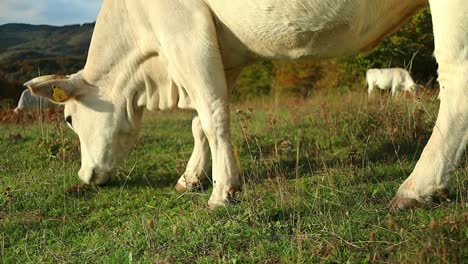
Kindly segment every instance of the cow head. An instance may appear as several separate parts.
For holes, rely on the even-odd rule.
[[[53,75],[37,77],[24,84],[35,95],[44,97],[57,104],[64,104],[64,114],[67,125],[79,136],[81,151],[81,168],[78,174],[83,183],[98,185],[108,182],[115,174],[117,165],[126,157],[133,145],[138,132],[142,113],[141,109],[134,110],[133,103],[122,96],[103,93],[101,88],[86,83],[80,72],[69,76]]]

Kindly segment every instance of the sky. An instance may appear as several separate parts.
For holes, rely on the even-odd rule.
[[[0,25],[8,23],[23,23],[39,25],[40,24],[55,25],[59,26],[63,25],[87,23],[95,21],[101,5],[102,0],[0,0]]]

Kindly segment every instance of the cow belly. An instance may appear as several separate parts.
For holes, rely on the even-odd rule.
[[[369,49],[378,44],[381,39],[400,25],[409,16],[424,5],[428,3],[424,0],[387,0],[383,1],[365,0],[330,0],[326,1],[318,0],[258,0],[254,1],[246,0],[205,0],[211,8],[214,14],[247,49],[260,56],[270,58],[288,58],[292,59],[306,57],[324,58],[351,55]]]

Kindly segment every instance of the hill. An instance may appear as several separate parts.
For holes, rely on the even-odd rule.
[[[18,24],[10,24],[0,25],[0,98],[9,98],[15,101],[19,98],[20,93],[24,89],[21,84],[26,81],[41,74],[63,74],[77,71],[84,66],[89,45],[94,27],[94,23],[79,25],[58,26],[40,25]]]
[[[39,67],[42,73],[47,75],[49,70],[58,71],[68,68],[51,62],[59,60],[65,61],[70,60],[80,68],[84,65],[84,63],[94,27],[94,23],[90,24],[62,26],[62,27],[43,25],[13,24],[7,24],[0,26],[0,78],[12,81],[13,80],[23,81],[38,74],[36,69],[33,74],[22,68],[29,65]]]

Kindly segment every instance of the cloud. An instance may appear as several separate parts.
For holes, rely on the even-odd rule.
[[[11,23],[49,24],[55,25],[78,24],[95,21],[101,5],[101,0],[37,0],[33,1],[29,0],[0,0],[0,24]]]
[[[0,3],[0,24],[4,23],[8,23],[8,21],[14,22],[18,22],[22,20],[28,23],[41,16],[41,13],[45,10],[46,6],[45,3],[47,2],[44,0],[33,1],[21,0],[2,0]]]

